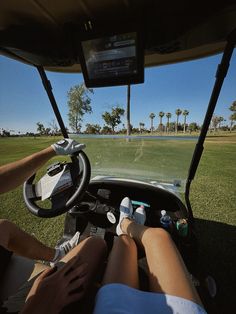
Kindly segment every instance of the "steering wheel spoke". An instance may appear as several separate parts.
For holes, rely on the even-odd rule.
[[[41,200],[41,194],[40,196],[37,192],[36,185],[34,184],[30,185],[27,185],[26,188],[26,192],[29,199],[34,202]]]
[[[67,202],[71,194],[71,193],[68,192],[70,191],[64,191],[66,192],[59,193],[55,195],[54,195],[50,198],[51,202],[52,210],[55,210],[59,208],[64,208],[66,206],[66,202]]]

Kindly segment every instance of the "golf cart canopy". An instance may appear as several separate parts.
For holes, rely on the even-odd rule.
[[[81,42],[93,38],[98,38],[131,31],[140,35],[138,65],[142,65],[142,48],[144,48],[144,66],[160,65],[198,58],[218,53],[224,50],[227,37],[236,26],[236,5],[234,0],[214,1],[159,1],[141,0],[137,1],[125,0],[106,0],[92,1],[88,0],[78,1],[70,0],[64,1],[32,0],[10,1],[2,1],[0,5],[0,54],[7,56],[32,65],[41,66],[47,70],[65,72],[80,72],[83,61],[83,55],[81,58]]]

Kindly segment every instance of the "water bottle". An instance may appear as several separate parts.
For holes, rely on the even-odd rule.
[[[146,220],[146,216],[145,207],[144,205],[140,205],[135,211],[133,215],[136,223],[143,225],[144,224]]]
[[[163,228],[164,227],[166,229],[170,228],[172,224],[172,220],[170,216],[169,216],[165,210],[161,210],[161,215],[160,222]]]

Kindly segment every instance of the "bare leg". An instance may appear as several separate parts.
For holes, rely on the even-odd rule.
[[[59,262],[66,263],[74,257],[78,255],[80,256],[82,262],[87,263],[88,269],[87,267],[88,272],[92,275],[94,274],[96,269],[101,267],[102,262],[104,262],[107,253],[107,249],[105,241],[100,238],[96,237],[90,237],[85,239],[81,242],[64,256]]]
[[[139,288],[138,274],[137,255],[137,248],[135,242],[129,237],[125,235],[122,235],[115,240],[109,259],[103,281],[103,284],[116,283],[121,283],[137,289]]]
[[[145,250],[147,261],[149,268],[149,275],[150,291],[168,294],[181,297],[195,302],[202,305],[199,297],[189,278],[188,272],[178,251],[169,234],[164,230],[160,228],[149,228],[138,224],[128,219],[124,219],[122,222],[122,230],[137,241],[137,242],[142,244]]]
[[[7,220],[1,219],[0,222],[0,245],[16,254],[17,255],[25,257],[31,259],[37,259],[49,261],[53,260],[55,253],[55,249],[49,247],[45,245],[39,241],[34,237],[20,229],[14,224]]]
[[[13,252],[17,255],[25,257],[31,259],[37,259],[49,261],[53,260],[55,253],[55,249],[46,246],[29,234],[20,229],[14,224],[7,220],[0,220],[0,245]],[[106,249],[106,244],[102,239],[93,237],[94,238],[88,238],[83,241],[77,246],[73,249],[65,256],[63,257],[62,261],[66,263],[68,261],[73,257],[78,254],[80,254],[82,259],[94,268],[94,264],[96,264],[98,259],[105,255]]]
[[[89,237],[81,242],[74,248],[65,256],[60,260],[65,263],[75,256],[78,255],[80,256],[82,262],[87,263],[88,285],[92,280],[98,273],[100,269],[101,273],[103,270],[103,264],[105,260],[105,258],[107,254],[107,248],[106,244],[104,240],[98,237]],[[85,287],[86,291],[87,287]]]
[[[86,293],[86,292],[99,269],[101,269],[102,262],[104,261],[106,254],[106,246],[105,241],[99,238],[88,238],[83,241],[77,246],[73,249],[65,256],[63,257],[61,266],[64,267],[63,263],[67,262],[76,255],[80,255],[81,262],[87,262],[87,267],[86,272],[87,272],[85,285],[83,287],[83,292]],[[21,289],[17,292],[19,286],[15,287],[15,283],[14,276],[12,279],[13,287],[16,288],[13,293],[15,296],[11,298],[11,301],[6,301],[5,306],[10,309],[13,307],[17,313],[22,308],[24,304],[28,294],[34,282],[38,275],[48,267],[42,264],[35,264],[35,267],[28,281],[31,281],[27,283],[27,278],[24,279],[21,284]],[[14,275],[19,275],[19,272]],[[5,296],[13,295],[9,294]]]

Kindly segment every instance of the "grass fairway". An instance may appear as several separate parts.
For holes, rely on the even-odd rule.
[[[234,298],[236,271],[235,263],[236,257],[235,249],[236,235],[236,135],[227,136],[209,137],[206,141],[203,155],[194,181],[191,188],[190,198],[196,222],[197,231],[200,245],[200,266],[213,276],[216,280],[218,285],[218,295],[219,309],[224,309],[219,313],[231,313],[230,308]],[[123,168],[123,175],[135,175],[137,164],[139,169],[138,177],[142,177],[147,172],[151,180],[156,178],[154,170],[158,169],[161,177],[171,173],[172,179],[179,176],[187,177],[187,170],[194,145],[193,141],[171,141],[167,142],[163,141],[158,141],[158,149],[153,149],[153,141],[149,140],[141,141],[138,146],[135,141],[112,141],[104,138],[98,145],[96,139],[83,139],[87,146],[86,151],[90,159],[95,174],[109,174],[112,168]],[[0,217],[9,219],[45,243],[53,246],[61,235],[63,230],[64,216],[48,219],[40,219],[29,213],[24,204],[22,196],[22,186],[13,191],[0,196]],[[4,164],[21,158],[48,146],[56,140],[55,138],[0,138],[0,164]],[[129,165],[125,168],[121,167],[124,162]],[[104,153],[106,147],[110,147],[107,153]],[[124,148],[128,154],[123,155]],[[185,164],[185,169],[180,171]],[[171,144],[172,150],[168,149]]]

